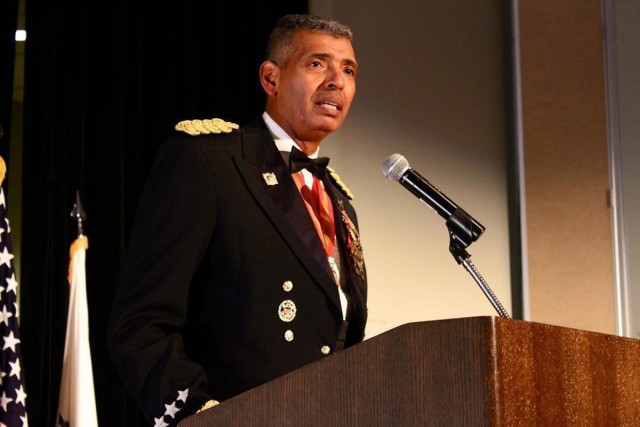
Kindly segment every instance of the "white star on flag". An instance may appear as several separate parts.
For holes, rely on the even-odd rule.
[[[0,253],[0,267],[1,265],[5,265],[9,268],[14,257],[8,250],[9,249],[5,246],[1,252]]]
[[[16,347],[19,342],[20,344],[20,340],[16,337],[14,335],[14,331],[10,331],[8,336],[4,336],[4,341],[3,350],[10,348],[14,354],[16,351]]]
[[[15,274],[12,273],[11,277],[6,278],[6,282],[8,286],[6,290],[7,294],[9,292],[14,292],[12,293],[16,294],[18,283],[15,279]]]
[[[9,311],[5,305],[2,305],[2,307],[0,310],[0,323],[5,323],[8,328],[9,325],[9,320],[13,315],[13,313]]]
[[[26,396],[27,396],[22,385],[20,388],[16,390],[16,405],[17,403],[21,403],[24,405],[26,402]]]
[[[19,380],[20,378],[21,369],[20,362],[18,361],[14,362],[9,362],[9,363],[11,367],[11,371],[9,375],[12,376],[16,376]]]
[[[2,395],[0,398],[0,405],[5,412],[7,412],[7,408],[9,404],[9,403],[13,401],[13,399],[8,397],[6,393],[6,391],[3,391]]]

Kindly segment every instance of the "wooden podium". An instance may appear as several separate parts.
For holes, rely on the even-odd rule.
[[[180,423],[179,427],[264,426],[543,426],[640,426],[640,340],[532,322],[487,316],[411,323],[395,328],[348,349],[306,366],[226,401],[211,409],[187,418]]]

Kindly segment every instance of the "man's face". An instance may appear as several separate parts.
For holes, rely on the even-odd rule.
[[[318,141],[341,127],[348,113],[356,91],[355,81],[357,65],[353,48],[350,41],[345,38],[337,38],[329,35],[303,30],[294,34],[294,49],[287,62],[279,65],[279,75],[275,100],[279,122],[285,131],[295,139],[301,141]]]

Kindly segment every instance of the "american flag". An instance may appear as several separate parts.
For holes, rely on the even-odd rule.
[[[18,319],[18,283],[14,272],[13,249],[9,223],[6,213],[6,205],[4,192],[0,186],[0,337],[1,343],[0,353],[1,357],[0,366],[0,427],[28,427],[26,407],[26,395],[24,383],[24,375],[22,368],[21,346]]]

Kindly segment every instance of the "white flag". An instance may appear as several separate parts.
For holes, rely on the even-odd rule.
[[[85,260],[88,243],[87,237],[82,235],[71,244],[69,272],[70,295],[64,356],[59,400],[57,425],[68,427],[98,427],[95,399],[89,337],[88,312],[86,290]]]

